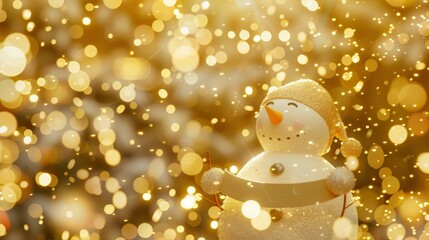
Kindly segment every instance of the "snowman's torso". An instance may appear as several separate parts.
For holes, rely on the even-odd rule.
[[[291,208],[272,209],[268,208],[262,208],[263,211],[276,213],[275,218],[267,229],[262,231],[256,229],[252,226],[251,221],[242,214],[241,210],[242,202],[229,197],[226,198],[223,205],[224,210],[220,216],[218,234],[220,239],[228,240],[237,239],[292,239],[296,240],[327,239],[335,239],[333,232],[333,223],[341,214],[343,203],[343,195],[331,200],[315,205]],[[237,174],[238,177],[258,182],[269,183],[298,183],[315,181],[326,178],[334,167],[330,163],[320,156],[314,155],[293,154],[280,152],[263,152],[250,160]],[[357,230],[357,217],[356,208],[353,206],[346,209],[344,217],[348,218],[355,227],[351,239],[355,239]],[[352,203],[352,196],[349,192],[347,195],[347,204]]]
[[[246,163],[238,173],[237,176],[243,178],[255,181],[269,183],[297,183],[313,181],[326,178],[334,167],[330,163],[320,156],[287,153],[279,152],[262,152]],[[275,164],[279,164],[283,165],[283,173],[276,175],[271,173],[270,169]]]

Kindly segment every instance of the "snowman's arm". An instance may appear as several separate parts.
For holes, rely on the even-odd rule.
[[[203,190],[204,191],[209,194],[216,194],[220,192],[220,189],[222,184],[224,172],[222,169],[218,168],[214,167],[216,168],[212,168],[204,173],[202,176],[201,181],[201,186]]]
[[[355,187],[355,177],[354,175],[348,168],[344,167],[338,167],[331,171],[331,172],[327,179],[327,183],[329,190],[335,194],[340,195],[346,194]]]

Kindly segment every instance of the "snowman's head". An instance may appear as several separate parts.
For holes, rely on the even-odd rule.
[[[258,139],[265,151],[277,151],[307,154],[322,155],[329,147],[330,135],[328,126],[324,119],[312,108],[302,103],[289,99],[273,99],[266,102],[262,105],[256,121],[256,128]]]
[[[295,153],[323,155],[328,149],[334,137],[336,137],[343,141],[341,151],[344,156],[359,156],[362,149],[360,143],[356,139],[348,138],[345,129],[338,112],[330,95],[326,89],[316,82],[312,80],[305,79],[292,82],[269,92],[263,101],[261,107],[257,120],[256,130],[258,138],[265,151],[278,151]]]

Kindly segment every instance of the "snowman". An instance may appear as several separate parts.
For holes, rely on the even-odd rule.
[[[248,161],[236,175],[218,168],[212,168],[202,175],[201,184],[204,191],[210,194],[223,193],[226,197],[222,206],[222,212],[219,219],[218,236],[220,240],[253,239],[286,239],[301,240],[324,239],[357,239],[357,213],[350,190],[356,185],[353,173],[346,167],[335,168],[321,156],[328,151],[334,137],[342,141],[341,152],[346,157],[359,157],[362,148],[358,140],[348,137],[338,112],[328,91],[316,82],[308,79],[303,79],[291,82],[268,93],[262,103],[256,122],[256,131],[258,139],[264,151]],[[340,225],[340,235],[334,228],[335,222],[340,219],[344,224]]]

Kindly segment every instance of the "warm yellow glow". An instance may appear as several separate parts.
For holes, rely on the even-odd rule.
[[[113,70],[118,77],[123,79],[132,81],[135,80],[141,80],[148,77],[151,71],[151,67],[148,62],[148,61],[142,58],[130,57],[126,57],[122,58],[119,58],[115,61]]]
[[[130,84],[130,85],[124,87],[120,89],[119,95],[122,101],[127,102],[131,102],[135,99],[136,95],[135,86],[134,84]]]
[[[122,0],[103,0],[104,5],[109,8],[112,9],[114,9],[119,8],[122,3]]]
[[[352,224],[349,219],[348,219],[344,217],[340,217],[336,219],[333,226],[335,236],[339,238],[340,239],[347,239],[352,233],[353,228]]]
[[[180,46],[173,51],[172,56],[172,62],[175,68],[183,72],[190,72],[194,70],[198,67],[200,59],[199,58],[198,52],[193,48],[189,46]]]
[[[133,182],[133,189],[138,193],[146,193],[149,188],[149,181],[144,177],[137,177]]]
[[[11,77],[16,76],[23,72],[26,66],[27,62],[24,52],[19,48],[15,46],[2,46],[0,49],[0,73],[6,76],[7,76]]]
[[[91,82],[91,81],[88,74],[87,73],[83,71],[79,71],[79,69],[78,65],[74,64],[72,64],[71,70],[72,70],[70,75],[69,76],[68,81],[70,88],[78,92],[82,92],[86,90]]]
[[[256,230],[263,231],[268,229],[271,224],[271,217],[270,213],[264,210],[261,210],[259,215],[253,218],[251,218],[251,224]]]
[[[182,172],[188,175],[194,175],[199,174],[203,167],[203,161],[201,157],[201,156],[194,152],[187,152],[180,160],[180,164]]]
[[[64,0],[48,0],[49,5],[54,8],[59,8],[63,6],[64,2]]]
[[[45,187],[51,184],[52,178],[52,176],[48,173],[40,173],[36,176],[36,180],[39,185]]]
[[[237,45],[237,49],[240,54],[247,54],[250,50],[250,46],[247,42],[242,40],[243,41],[240,41]]]
[[[85,17],[82,19],[82,23],[85,25],[90,25],[91,23],[91,19],[89,17]]]
[[[117,166],[121,161],[121,155],[119,151],[115,149],[110,149],[106,151],[105,155],[105,159],[106,163],[110,165],[111,166]]]
[[[127,203],[127,196],[124,192],[120,191],[118,191],[113,194],[112,201],[113,205],[118,209],[122,209],[126,207]]]
[[[378,169],[383,166],[384,160],[384,152],[380,145],[375,145],[370,148],[370,149],[367,156],[368,165],[375,169]]]
[[[420,153],[417,158],[417,165],[419,168],[423,173],[429,174],[429,152],[422,152],[424,153]]]
[[[182,199],[180,203],[181,205],[184,209],[189,209],[193,208],[194,204],[195,206],[196,201],[195,196],[190,194],[188,194],[185,196],[186,197]]]
[[[258,202],[257,202],[253,200],[248,200],[242,204],[241,211],[243,215],[247,218],[251,219],[255,218],[259,216],[261,212],[261,208]]]
[[[97,47],[93,45],[88,45],[84,48],[84,52],[86,56],[90,58],[94,58],[97,55],[98,51]]]
[[[387,229],[387,235],[388,239],[393,240],[399,239],[403,239],[405,237],[406,233],[406,231],[403,225],[399,223],[392,223]]]
[[[98,139],[101,144],[105,146],[110,146],[114,143],[116,139],[116,135],[114,131],[111,129],[106,128],[106,129],[101,130],[98,134]]]
[[[143,238],[146,239],[151,237],[153,233],[153,226],[148,223],[143,223],[138,226],[138,235]]]
[[[395,144],[401,144],[405,142],[407,138],[408,134],[406,128],[401,125],[395,125],[391,127],[389,131],[388,136],[391,142]]]
[[[73,149],[79,146],[80,142],[80,136],[76,131],[72,130],[68,130],[62,134],[62,142],[64,146],[70,149]]]
[[[14,115],[8,112],[4,111],[0,112],[0,135],[1,137],[5,137],[9,136],[13,134],[17,127],[17,121]]]
[[[7,233],[6,227],[2,224],[0,222],[0,237],[5,236]]]

